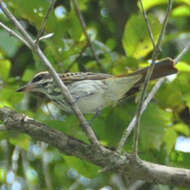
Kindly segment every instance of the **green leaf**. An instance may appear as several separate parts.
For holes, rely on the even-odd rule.
[[[6,183],[6,180],[7,172],[6,168],[1,167],[0,170],[0,179],[1,183]]]
[[[168,153],[171,152],[171,151],[174,147],[176,143],[177,135],[177,134],[173,127],[169,128],[168,128],[164,136],[164,141],[166,145],[166,149]]]
[[[11,64],[9,60],[1,59],[0,62],[0,79],[2,79],[6,81],[8,79],[11,66]]]
[[[168,0],[153,0],[155,1],[147,0],[142,0],[144,9],[147,10],[155,6],[163,4],[167,4],[168,2]],[[141,8],[140,3],[138,3],[138,7]]]
[[[18,146],[24,149],[24,150],[28,150],[28,149],[30,142],[30,137],[24,134],[19,134],[21,135],[16,136],[13,138],[11,138],[9,139],[10,143],[16,146]]]
[[[68,165],[72,168],[73,168],[82,174],[83,176],[92,178],[93,177],[97,176],[97,174],[99,167],[88,162],[75,157],[68,156],[64,156],[64,159]],[[78,151],[80,151],[79,149]]]
[[[189,125],[187,125],[183,123],[179,123],[171,127],[174,128],[175,131],[178,132],[182,133],[182,134],[187,136],[190,135],[190,130],[188,126]]]
[[[144,9],[147,11],[147,10],[152,8],[152,7],[165,4],[168,5],[168,0],[153,0],[155,1],[149,0],[142,0]],[[183,3],[189,5],[190,5],[190,1],[188,0],[175,0],[175,2],[179,3]],[[138,3],[138,7],[141,8],[140,3]]]
[[[3,49],[4,53],[5,51],[6,53],[10,58],[11,56],[12,58],[13,54],[14,56],[21,43],[18,39],[12,36],[9,36],[11,35],[7,32],[2,30],[1,32],[0,30],[0,48]]]
[[[153,50],[153,46],[147,28],[147,26],[144,19],[142,15],[135,15],[130,18],[125,26],[124,34],[123,35],[122,42],[126,55],[132,56],[136,58],[139,58],[145,56],[151,51]],[[159,36],[160,31],[161,29],[161,25],[158,20],[158,19],[154,17],[152,15],[148,17],[152,30],[154,38],[155,43],[156,42]]]
[[[156,96],[157,98],[158,103],[164,108],[169,108],[174,109],[179,108],[180,105],[183,105],[184,99],[183,101],[182,94],[182,93],[180,89],[182,87],[179,85],[179,81],[174,80],[176,81],[172,81],[174,82],[164,84],[158,92]]]
[[[158,184],[158,188],[157,186],[158,190],[170,190],[170,187],[167,185]]]
[[[150,104],[148,108],[142,118],[141,125],[141,131],[140,135],[141,139],[140,143],[142,148],[146,150],[152,148],[159,150],[161,145],[162,145],[165,132],[165,129],[171,121],[171,113],[164,111],[154,104]]]
[[[79,125],[79,120],[78,122],[77,118],[72,115],[71,115],[67,117],[65,117],[64,121],[62,120],[49,120],[49,118],[43,121],[46,124],[51,127],[59,130],[64,132],[66,134],[72,136],[81,140],[85,142],[89,142],[87,136],[84,134]]]
[[[175,8],[172,12],[172,16],[190,16],[190,8],[188,6],[182,5],[183,6],[179,6]]]
[[[68,16],[65,20],[65,26],[68,30],[70,35],[71,35],[73,39],[78,40],[80,39],[82,32],[81,26],[79,20],[76,15],[74,11],[71,11]]]
[[[190,65],[188,63],[181,61],[177,63],[179,64],[176,65],[176,67],[180,73],[180,71],[183,72],[190,72]]]
[[[22,78],[22,80],[27,82],[31,80],[35,74],[35,71],[31,69],[26,69]]]
[[[190,161],[190,154],[185,152],[175,151],[171,153],[171,157],[172,165],[177,166],[175,167],[190,168],[189,159]]]

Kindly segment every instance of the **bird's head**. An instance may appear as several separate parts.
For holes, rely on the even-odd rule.
[[[53,80],[49,73],[46,70],[45,72],[41,72],[37,74],[33,77],[33,79],[23,86],[21,88],[17,89],[17,92],[36,92],[47,93],[48,87],[53,84]]]

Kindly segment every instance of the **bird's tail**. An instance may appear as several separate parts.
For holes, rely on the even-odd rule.
[[[151,80],[157,79],[162,77],[177,73],[179,71],[174,67],[174,63],[172,59],[170,58],[165,58],[161,60],[160,60],[155,63],[154,69],[151,76]],[[125,97],[131,96],[137,92],[138,92],[140,84],[142,84],[144,81],[149,67],[148,67],[141,69],[133,73],[128,75],[129,76],[131,76],[141,74],[142,76],[142,78],[126,93]]]
[[[153,72],[151,76],[151,80],[157,79],[162,77],[177,73],[177,69],[174,66],[173,60],[170,58],[164,58],[164,59],[157,61],[155,64]],[[140,83],[144,82],[146,74],[149,68],[150,67],[145,67],[147,68],[141,69],[133,73],[128,75],[129,76],[140,74],[144,75],[143,76],[140,81],[137,82]]]

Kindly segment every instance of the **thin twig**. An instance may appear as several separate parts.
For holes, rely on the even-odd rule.
[[[54,34],[55,33],[51,33],[44,35],[39,38],[39,41],[45,40],[51,38]]]
[[[157,59],[159,53],[160,45],[164,35],[166,26],[168,21],[169,14],[171,11],[172,4],[172,0],[169,0],[169,4],[166,16],[162,27],[158,42],[157,43],[152,56],[152,63],[150,67],[147,72],[144,83],[143,88],[140,99],[137,112],[135,116],[133,118],[128,127],[126,128],[120,141],[117,150],[120,154],[121,152],[123,147],[128,137],[132,130],[132,129],[136,127],[136,131],[134,137],[134,152],[136,155],[137,157],[138,147],[138,141],[140,130],[140,125],[139,125],[142,113],[144,112],[142,111],[141,111],[144,104],[143,104],[145,96],[148,83],[152,74],[154,67],[155,60]],[[148,25],[147,24],[149,34],[150,38],[152,35],[151,28],[148,27]],[[147,15],[145,11],[143,6],[142,5],[143,15]],[[144,16],[146,17],[148,16]],[[129,127],[129,131],[128,129]],[[153,45],[154,47],[154,44]]]
[[[19,31],[23,36],[24,39],[28,42],[30,47],[31,47],[32,50],[33,48],[33,46],[34,42],[32,38],[30,36],[26,31],[15,17],[8,9],[4,4],[5,3],[1,0],[0,0],[0,4],[1,8],[4,13],[13,23]],[[16,35],[15,37],[17,37]]]
[[[46,15],[43,20],[41,24],[40,29],[38,32],[37,37],[35,43],[38,44],[39,42],[39,38],[40,40],[41,34],[42,36],[44,32],[45,30],[45,29],[49,16],[52,11],[55,4],[56,0],[51,0],[51,3],[47,11]]]
[[[46,150],[48,146],[49,145],[43,142],[39,143],[41,144],[41,150],[42,152],[41,157],[42,169],[45,180],[47,190],[51,190],[53,189],[52,180],[49,169],[48,165],[47,156]]]
[[[5,25],[1,22],[0,23],[0,27],[1,27],[5,30],[12,36],[16,37],[17,38],[24,43],[27,47],[31,49],[31,47],[28,43],[27,41],[14,31]]]
[[[67,87],[66,87],[61,79],[51,64],[38,45],[37,45],[26,31],[14,16],[2,2],[2,0],[0,0],[0,5],[3,11],[8,18],[13,22],[15,26],[21,33],[25,39],[30,45],[32,48],[33,52],[35,52],[46,67],[60,89],[62,94],[66,99],[69,104],[70,104],[73,111],[78,118],[80,122],[83,129],[90,141],[96,148],[101,149],[102,147],[99,142],[94,132],[90,126],[88,122],[78,107],[78,106],[74,100]]]
[[[153,45],[154,50],[156,47],[156,46],[153,33],[149,22],[148,17],[144,8],[144,6],[142,0],[139,1],[141,6],[143,15],[147,26],[149,35]]]
[[[0,145],[2,149],[3,153],[2,154],[3,158],[0,159],[3,159],[4,165],[3,163],[1,167],[3,167],[4,171],[4,178],[2,175],[1,180],[1,182],[4,182],[5,186],[5,187],[7,190],[10,189],[10,183],[8,183],[7,176],[8,178],[8,173],[10,169],[10,151],[11,149],[9,143],[7,139],[2,140],[0,141]]]
[[[69,72],[70,70],[76,62],[82,55],[88,46],[88,42],[82,49],[78,56],[77,56],[73,62],[69,65],[65,71],[65,72]]]
[[[120,142],[118,146],[117,151],[118,152],[120,153],[121,152],[124,145],[129,136],[136,125],[135,124],[137,117],[137,113],[133,118],[124,132]],[[141,111],[141,114],[145,111],[148,105],[159,89],[165,80],[165,78],[163,78],[159,80],[152,89],[150,93],[149,92],[148,96],[143,103]]]
[[[124,132],[121,140],[117,150],[119,151],[117,152],[121,152],[122,148],[124,145],[127,139],[131,133],[135,126],[136,115],[135,115],[128,126]],[[164,78],[162,79],[160,79],[153,88],[144,102],[142,110],[142,111],[141,115],[144,112],[147,106],[156,93],[164,82]],[[190,49],[190,41],[186,46],[179,54],[174,60],[174,64],[177,64],[182,58]]]
[[[19,164],[18,163],[19,158],[20,154],[20,147],[18,146],[16,146],[13,151],[12,154],[11,158],[12,164],[12,170],[16,176],[17,173]]]
[[[180,52],[174,60],[174,64],[177,64],[182,58],[190,49],[190,41],[185,48]]]
[[[94,49],[90,38],[87,32],[87,29],[86,24],[83,17],[78,5],[78,1],[76,0],[72,0],[74,7],[74,9],[78,17],[83,31],[85,36],[86,36],[87,41],[93,56],[94,56],[95,59],[99,68],[100,68],[101,72],[105,72],[104,68],[103,68],[97,55],[96,54]]]
[[[169,16],[171,12],[173,3],[173,0],[169,0],[168,5],[167,11],[166,14],[161,30],[158,41],[156,46],[157,46],[154,52],[153,53],[152,58],[156,57],[157,56],[153,54],[157,54],[160,53],[156,51],[160,51],[161,47],[160,48],[161,44],[161,43],[164,37],[166,29],[168,22]]]
[[[141,114],[142,116],[141,112],[144,100],[145,97],[148,84],[148,83],[150,80],[150,78],[154,69],[154,62],[153,62],[147,72],[144,83],[140,98],[140,99],[137,111],[135,123],[135,128],[136,130],[134,136],[134,153],[137,157],[138,151],[138,145],[140,130],[140,126]]]
[[[27,174],[28,174],[29,166],[29,161],[27,157],[27,152],[25,150],[21,149],[21,151],[22,165],[24,174],[26,186],[27,186],[27,189],[32,190],[36,189],[35,188],[35,184],[30,181],[32,180],[29,180]]]
[[[164,23],[163,23],[160,35],[152,56],[152,63],[150,67],[147,72],[144,83],[141,96],[140,99],[139,106],[137,111],[135,124],[136,128],[136,130],[134,136],[134,153],[136,156],[137,158],[138,154],[138,144],[139,140],[140,128],[141,112],[145,96],[148,84],[148,83],[150,80],[154,67],[155,61],[158,57],[161,43],[165,33],[166,27],[168,22],[168,18],[170,14],[172,7],[172,0],[169,0],[169,3],[166,16],[165,15]]]

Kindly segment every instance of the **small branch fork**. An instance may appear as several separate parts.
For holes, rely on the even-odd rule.
[[[174,60],[174,64],[177,64],[182,58],[190,49],[190,41],[187,45],[179,54]]]
[[[123,135],[117,149],[117,152],[121,153],[123,147],[125,143],[132,131],[135,127],[136,126],[135,124],[137,117],[137,115],[135,115],[126,129],[123,133]],[[156,93],[164,82],[165,80],[165,78],[163,78],[159,80],[155,85],[151,91],[148,95],[146,99],[143,103],[141,111],[141,114],[145,111],[148,105],[152,99],[155,95]]]
[[[162,26],[161,32],[157,43],[152,56],[152,62],[151,66],[148,71],[146,76],[140,100],[139,105],[136,116],[137,116],[136,122],[135,123],[136,129],[134,137],[134,153],[136,156],[137,158],[138,154],[138,144],[140,132],[140,124],[142,108],[145,97],[146,92],[148,84],[148,83],[150,80],[150,78],[154,69],[154,65],[156,60],[157,59],[161,48],[160,48],[163,37],[164,37],[166,28],[168,21],[169,16],[172,9],[172,1],[174,0],[169,0],[169,4],[166,16],[164,20],[164,22]],[[139,0],[141,1],[143,0]]]
[[[135,128],[136,130],[135,129],[134,140],[134,153],[136,156],[137,158],[138,154],[138,145],[140,130],[140,124],[141,116],[143,112],[145,109],[143,111],[143,105],[145,98],[146,91],[147,89],[148,83],[150,80],[150,78],[154,69],[154,65],[156,60],[157,59],[161,48],[160,48],[162,40],[164,36],[166,28],[168,21],[169,15],[171,11],[172,7],[172,0],[169,0],[169,4],[166,16],[164,20],[159,38],[157,44],[155,45],[153,34],[149,23],[148,18],[144,9],[143,5],[142,0],[140,0],[140,4],[143,11],[143,15],[147,24],[148,31],[151,39],[153,43],[154,51],[152,57],[152,63],[146,75],[139,103],[136,115],[134,117],[128,127],[124,132],[122,137],[119,143],[117,150],[120,154],[129,134],[129,131],[133,131],[130,129]],[[127,129],[129,128],[130,130]]]
[[[29,47],[32,51],[36,53],[42,62],[47,68],[49,72],[61,90],[61,91],[63,95],[66,99],[69,104],[70,104],[73,111],[78,118],[84,131],[88,137],[89,141],[97,148],[98,148],[100,151],[102,147],[99,142],[94,132],[87,121],[75,102],[68,89],[64,84],[55,70],[49,61],[40,48],[38,44],[35,43],[35,42],[15,17],[8,9],[5,5],[2,0],[0,0],[0,4],[1,8],[6,16],[10,19],[22,35],[23,36],[18,35],[17,33],[12,31],[10,28],[4,27],[3,28],[16,37],[20,40],[22,37],[22,42]],[[44,24],[47,21],[43,21]],[[52,5],[49,7],[53,7]],[[48,16],[50,13],[49,11]],[[46,16],[45,19],[47,20]],[[42,28],[41,30],[43,30],[43,27]],[[54,3],[54,1],[51,2]],[[1,26],[3,26],[2,23]]]
[[[56,0],[51,0],[51,2],[46,14],[46,15],[43,20],[41,24],[40,29],[38,32],[35,43],[38,44],[41,36],[42,36],[45,30],[45,27],[47,23],[49,16],[52,11],[55,4]]]

